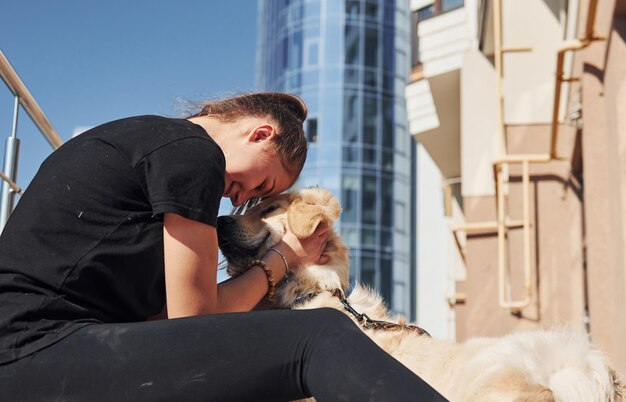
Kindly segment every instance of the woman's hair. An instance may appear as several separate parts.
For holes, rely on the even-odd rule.
[[[205,102],[199,106],[200,111],[188,117],[210,116],[226,122],[231,122],[243,118],[251,116],[263,118],[269,117],[277,126],[277,134],[273,138],[273,143],[287,171],[297,179],[303,167],[307,153],[307,141],[304,134],[303,123],[307,115],[307,108],[305,102],[297,96],[285,93],[271,92],[261,92],[244,94],[224,99]]]

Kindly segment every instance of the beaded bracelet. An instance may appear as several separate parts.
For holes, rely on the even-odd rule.
[[[273,274],[271,270],[264,261],[259,259],[256,259],[251,261],[248,265],[248,269],[252,268],[253,266],[257,266],[261,268],[265,273],[267,277],[268,286],[268,290],[267,295],[268,300],[272,301],[275,291],[275,286],[273,278]]]
[[[285,267],[285,271],[284,278],[288,278],[290,274],[291,270],[290,272],[289,266],[285,257],[282,252],[281,252],[277,249],[272,247],[267,251],[272,251],[278,254],[282,259],[284,263]]]

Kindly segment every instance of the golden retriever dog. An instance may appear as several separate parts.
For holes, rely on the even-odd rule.
[[[609,367],[605,358],[589,341],[586,333],[570,329],[546,330],[515,333],[502,337],[472,339],[461,343],[435,339],[406,324],[402,318],[392,318],[380,296],[372,290],[357,285],[347,299],[347,304],[342,303],[342,296],[349,288],[349,268],[348,249],[341,239],[332,229],[332,225],[339,217],[341,210],[338,200],[327,190],[315,188],[268,197],[241,215],[224,216],[218,219],[219,245],[228,263],[227,271],[231,276],[243,273],[251,260],[264,256],[268,249],[281,240],[287,227],[299,238],[307,238],[321,222],[329,223],[331,231],[325,253],[331,258],[327,264],[298,267],[288,278],[277,285],[275,296],[272,302],[266,301],[265,308],[307,309],[329,307],[343,311],[353,319],[374,342],[430,384],[451,401],[474,401],[487,402],[520,401],[613,402],[624,401],[624,386]],[[363,313],[380,325],[369,325],[355,315]],[[348,308],[352,308],[355,314],[349,313]]]

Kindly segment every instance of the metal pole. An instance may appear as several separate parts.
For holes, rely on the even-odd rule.
[[[6,144],[4,164],[4,172],[7,177],[14,182],[16,181],[17,171],[17,165],[19,150],[19,140],[17,137],[17,129],[19,109],[20,105],[19,96],[15,96],[15,102],[13,118],[13,123],[11,137],[8,138]],[[0,233],[3,229],[12,211],[15,194],[9,183],[3,181],[1,198],[0,221]]]

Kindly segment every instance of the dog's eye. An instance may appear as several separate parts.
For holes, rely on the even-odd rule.
[[[268,215],[269,214],[279,208],[277,207],[279,206],[273,205],[270,206],[261,211],[261,215],[264,216]]]

